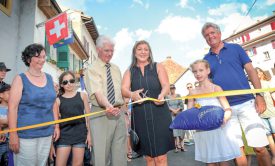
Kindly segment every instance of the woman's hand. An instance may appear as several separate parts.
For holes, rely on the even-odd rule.
[[[140,93],[142,93],[144,89],[141,89],[131,92],[131,95],[132,101],[138,101],[142,99],[143,99],[140,95]],[[140,102],[138,103],[141,104],[144,102],[142,101]]]
[[[86,145],[87,144],[89,149],[92,147],[91,136],[89,129],[88,129],[86,141]]]
[[[12,151],[17,154],[18,152],[19,154],[19,146],[20,148],[19,142],[19,138],[17,132],[11,132],[10,135],[9,146]]]
[[[53,140],[54,142],[58,140],[60,136],[60,129],[58,123],[55,127],[53,136]]]
[[[159,94],[158,99],[160,101],[157,101],[153,102],[157,105],[161,105],[164,104],[165,100],[164,102],[164,96],[161,94]]]
[[[53,144],[52,142],[50,150],[49,157],[51,161],[54,161],[54,157],[56,157],[56,152]]]

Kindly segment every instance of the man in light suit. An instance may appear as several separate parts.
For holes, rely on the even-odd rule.
[[[126,129],[124,117],[124,113],[122,113],[121,108],[124,102],[121,92],[121,82],[122,78],[120,70],[115,64],[110,63],[113,55],[114,48],[114,44],[111,39],[105,36],[99,36],[96,42],[96,46],[98,54],[98,58],[90,65],[86,71],[85,78],[85,82],[86,88],[91,100],[92,106],[92,111],[95,112],[102,111],[106,110],[106,112],[101,113],[94,116],[90,118],[91,131],[93,146],[94,154],[94,158],[93,156],[95,166],[104,166],[108,165],[117,166],[127,166],[126,151]]]

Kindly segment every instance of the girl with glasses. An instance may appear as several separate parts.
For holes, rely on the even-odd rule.
[[[67,166],[67,161],[71,151],[72,151],[72,165],[83,165],[84,153],[85,147],[87,143],[89,148],[91,147],[91,140],[89,120],[84,118],[80,118],[82,119],[78,119],[66,122],[60,124],[60,137],[56,143],[57,148],[56,159],[56,165],[61,166]],[[60,91],[59,96],[56,100],[56,104],[54,108],[59,114],[61,119],[63,119],[81,115],[83,115],[85,109],[85,114],[90,113],[90,108],[88,102],[88,97],[86,93],[82,92],[77,92],[75,85],[75,77],[73,73],[68,71],[61,74],[59,78],[59,83]]]

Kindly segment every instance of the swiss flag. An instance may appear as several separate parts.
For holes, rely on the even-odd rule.
[[[46,34],[49,44],[51,45],[67,37],[68,37],[68,24],[67,13],[65,12],[61,14],[46,22],[45,25]]]

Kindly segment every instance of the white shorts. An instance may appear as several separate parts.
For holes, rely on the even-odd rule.
[[[244,146],[242,139],[242,134],[241,127],[242,127],[247,140],[248,146],[255,147],[263,147],[269,144],[267,138],[265,129],[262,121],[255,109],[255,100],[250,100],[246,102],[238,105],[232,106],[231,105],[232,111],[232,115],[230,120],[228,121],[227,125],[229,125],[228,128],[228,132],[232,134],[232,136],[235,136],[237,140],[240,147]]]

